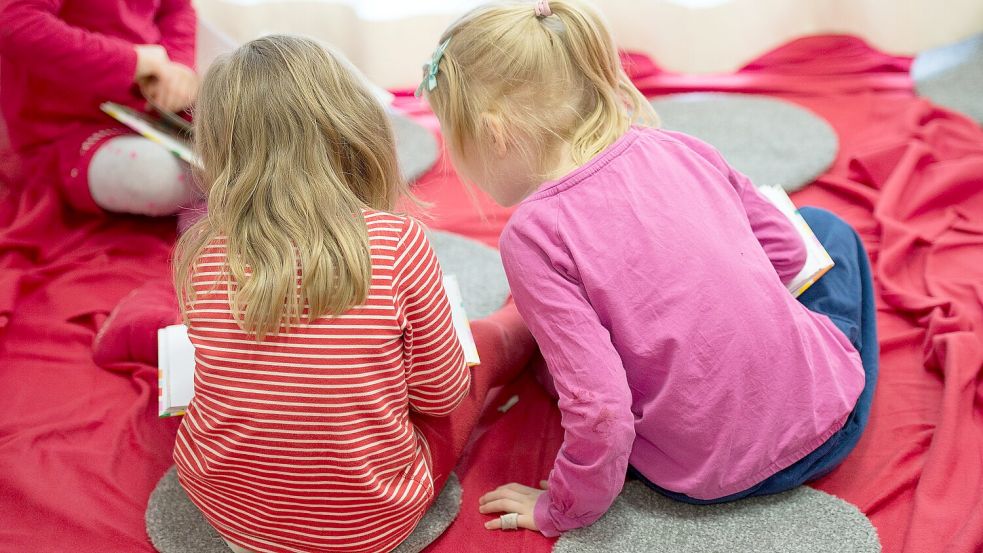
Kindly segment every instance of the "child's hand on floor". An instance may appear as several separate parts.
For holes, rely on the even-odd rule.
[[[534,488],[515,483],[504,485],[486,494],[479,499],[479,512],[484,514],[499,513],[514,513],[518,514],[517,526],[523,528],[538,531],[533,515],[535,506],[539,496],[545,493],[547,485],[546,481],[540,481],[541,489]],[[502,529],[502,518],[496,518],[485,523],[486,529]]]
[[[191,107],[197,96],[199,80],[195,72],[185,65],[175,62],[167,61],[152,78],[141,81],[140,88],[145,97],[161,109],[173,112],[179,112]]]

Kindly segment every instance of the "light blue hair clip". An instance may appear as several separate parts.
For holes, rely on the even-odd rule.
[[[422,97],[424,86],[428,92],[435,89],[437,85],[437,76],[439,69],[439,64],[450,41],[450,37],[440,44],[434,52],[430,61],[426,69],[426,74],[415,92],[415,97]]]

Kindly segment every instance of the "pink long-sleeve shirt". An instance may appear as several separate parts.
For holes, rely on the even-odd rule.
[[[715,499],[746,489],[806,456],[842,427],[865,384],[859,354],[827,317],[807,310],[783,286],[804,264],[805,248],[789,221],[760,195],[746,177],[729,167],[714,149],[690,136],[636,127],[585,165],[559,180],[546,183],[520,204],[500,238],[501,253],[517,306],[538,341],[557,389],[565,436],[549,478],[549,489],[537,502],[534,518],[541,531],[548,536],[592,523],[606,511],[623,486],[628,462],[662,488],[702,499]]]

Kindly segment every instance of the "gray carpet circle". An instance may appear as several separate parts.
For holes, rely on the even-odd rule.
[[[156,550],[161,553],[229,553],[229,547],[189,499],[177,479],[176,468],[172,467],[157,484],[150,497],[145,516],[147,533]],[[456,476],[452,474],[433,505],[425,514],[413,532],[393,553],[417,553],[441,535],[456,517],[460,510],[461,500],[461,486]]]
[[[592,526],[563,534],[554,546],[553,553],[635,553],[718,552],[753,551],[757,553],[811,553],[820,552],[857,553],[876,553],[882,551],[876,530],[869,521],[856,507],[829,494],[807,487],[801,487],[781,494],[747,499],[727,504],[703,506],[680,503],[654,492],[638,481],[630,481],[608,512]]]
[[[409,117],[389,110],[388,114],[394,130],[398,162],[402,175],[407,182],[414,182],[433,167],[439,156],[439,146],[436,138],[432,132]]]
[[[838,149],[838,138],[832,127],[822,118],[803,108],[783,100],[742,94],[718,93],[688,93],[665,96],[653,99],[651,103],[662,121],[663,128],[689,134],[715,147],[733,167],[748,176],[755,185],[779,185],[788,191],[798,190],[822,175],[834,162]]]
[[[456,276],[461,289],[465,310],[470,320],[474,320],[491,315],[503,306],[510,292],[499,252],[495,249],[473,240],[452,233],[430,230],[427,234],[444,273]]]
[[[912,64],[910,72],[918,94],[941,106],[964,113],[979,123],[983,125],[983,33],[959,42],[919,53]]]

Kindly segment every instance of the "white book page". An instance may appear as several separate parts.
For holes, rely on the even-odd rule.
[[[457,279],[454,275],[445,275],[443,281],[444,288],[451,308],[453,323],[465,356],[465,360],[470,367],[480,364],[480,359],[464,306],[462,294]]]
[[[200,162],[188,144],[158,129],[142,118],[133,114],[124,106],[117,105],[111,102],[105,102],[100,107],[103,111],[148,139],[158,143],[173,154],[191,165],[200,166]]]
[[[169,408],[170,404],[170,393],[167,376],[170,371],[169,354],[167,344],[167,328],[162,328],[157,330],[158,352],[158,416],[164,416]]]
[[[162,329],[164,340],[162,361],[166,359],[167,366],[161,365],[164,375],[166,393],[162,400],[166,400],[166,407],[162,402],[161,411],[187,408],[194,394],[194,390],[195,348],[188,337],[186,325],[173,325]]]

